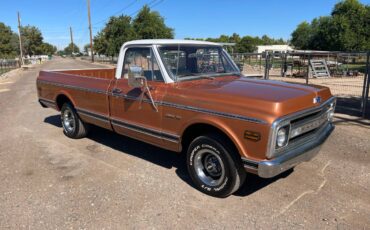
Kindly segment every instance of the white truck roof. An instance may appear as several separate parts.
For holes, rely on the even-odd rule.
[[[202,45],[206,45],[221,46],[220,44],[212,42],[205,41],[191,40],[171,39],[145,39],[141,40],[135,40],[124,43],[123,46],[132,45],[160,45],[179,44],[183,44]]]

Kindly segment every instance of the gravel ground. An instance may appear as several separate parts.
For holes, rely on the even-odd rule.
[[[89,138],[78,140],[69,139],[63,135],[58,113],[54,110],[41,108],[37,101],[35,82],[39,69],[80,68],[98,67],[100,66],[76,60],[57,58],[32,69],[15,71],[7,74],[7,79],[0,81],[0,229],[164,229],[355,229],[370,229],[370,122],[355,117],[337,116],[335,122],[337,127],[317,157],[276,178],[266,180],[248,174],[246,182],[239,192],[225,199],[218,199],[203,194],[194,189],[187,174],[183,156],[170,152],[94,127]]]

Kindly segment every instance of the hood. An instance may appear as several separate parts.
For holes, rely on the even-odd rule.
[[[329,89],[325,87],[299,84],[293,84],[277,81],[252,79],[244,77],[226,76],[228,77],[220,77],[213,79],[203,79],[177,83],[176,92],[172,97],[178,97],[177,100],[180,100],[189,105],[212,110],[259,118],[269,121],[282,116],[319,105],[318,103],[314,103],[314,98],[320,97],[322,103],[330,98],[331,94]]]

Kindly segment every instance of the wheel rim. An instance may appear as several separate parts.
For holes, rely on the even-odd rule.
[[[209,186],[216,186],[220,185],[223,181],[225,177],[225,170],[224,165],[219,155],[214,152],[213,150],[207,149],[202,149],[198,151],[194,157],[194,167],[197,175],[200,180],[205,184]]]
[[[75,120],[71,110],[70,109],[66,109],[62,114],[62,123],[65,130],[65,131],[70,132],[72,132],[74,130],[75,126]]]

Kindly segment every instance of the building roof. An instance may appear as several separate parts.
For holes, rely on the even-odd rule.
[[[261,48],[290,48],[291,50],[291,46],[290,46],[286,44],[282,44],[280,45],[259,45],[256,47]]]
[[[124,46],[129,45],[158,45],[177,44],[184,44],[203,45],[207,45],[220,46],[220,44],[212,42],[205,41],[191,40],[170,39],[145,39],[143,40],[136,40],[130,41],[125,43]]]

